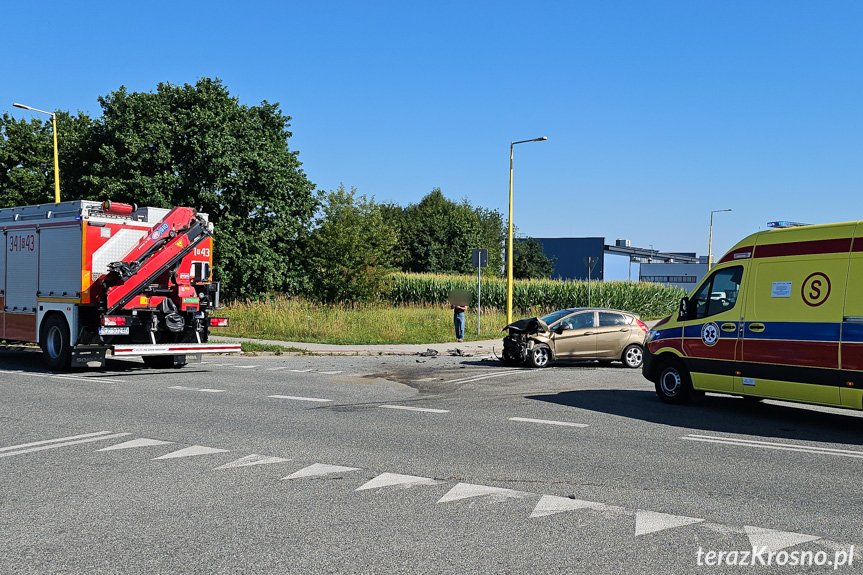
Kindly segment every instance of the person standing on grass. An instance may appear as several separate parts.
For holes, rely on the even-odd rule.
[[[452,307],[454,311],[454,321],[456,340],[458,342],[463,342],[464,340],[465,322],[466,324],[465,314],[468,305],[457,304],[453,303]]]

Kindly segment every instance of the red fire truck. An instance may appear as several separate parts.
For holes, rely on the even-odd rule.
[[[39,343],[49,367],[56,370],[104,363],[108,351],[115,357],[140,356],[148,366],[157,368],[180,367],[190,361],[200,361],[200,354],[240,352],[240,345],[207,343],[210,326],[227,326],[227,319],[209,316],[219,305],[219,283],[212,281],[212,226],[206,215],[184,206],[171,209],[139,208],[135,205],[84,200],[0,209],[1,248],[0,257],[0,341]]]

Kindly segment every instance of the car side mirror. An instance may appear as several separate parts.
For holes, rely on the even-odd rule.
[[[680,302],[678,313],[678,319],[683,320],[688,319],[689,315],[689,302],[688,298],[683,297]]]
[[[558,335],[562,333],[567,329],[569,329],[564,325],[562,324],[556,327],[555,327],[553,331]]]

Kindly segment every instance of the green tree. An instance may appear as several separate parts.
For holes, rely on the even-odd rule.
[[[395,229],[385,221],[385,211],[375,204],[374,199],[356,195],[356,187],[347,192],[341,184],[338,189],[327,194],[318,226],[312,232],[307,251],[307,260],[309,265],[312,297],[328,302],[373,300],[378,296],[385,284],[387,275],[393,270],[393,253],[398,239]]]
[[[534,278],[545,279],[549,279],[553,273],[556,257],[549,258],[544,253],[542,244],[534,238],[530,237],[516,240],[513,245],[513,276],[518,279],[530,279]]]
[[[208,214],[216,227],[214,250],[216,275],[229,297],[251,297],[271,291],[297,292],[304,286],[305,274],[300,255],[300,246],[307,236],[319,201],[313,185],[302,171],[297,152],[289,149],[289,117],[282,114],[277,104],[241,105],[218,79],[201,78],[195,85],[159,84],[156,92],[129,93],[125,87],[99,99],[104,114],[94,129],[91,144],[96,151],[87,161],[89,173],[80,177],[81,190],[90,199],[110,199],[158,207],[190,206]]]
[[[398,227],[401,246],[399,254],[400,265],[404,271],[446,273],[472,273],[471,258],[472,249],[489,249],[489,272],[498,273],[502,265],[502,250],[504,234],[503,221],[499,212],[482,208],[475,208],[466,200],[455,202],[446,198],[439,188],[435,188],[417,204],[413,204],[401,209],[394,206],[387,206],[388,220]]]

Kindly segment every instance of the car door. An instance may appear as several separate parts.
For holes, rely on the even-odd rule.
[[[688,360],[693,386],[700,390],[732,391],[740,357],[740,331],[744,292],[741,288],[744,281],[746,265],[738,264],[717,268],[706,278],[689,299],[691,316],[684,323],[683,336],[683,348]]]
[[[555,358],[560,359],[567,359],[574,360],[591,357],[596,353],[595,312],[591,310],[578,312],[564,318],[556,326],[552,340],[554,344]]]
[[[598,311],[598,326],[596,330],[596,358],[618,359],[622,356],[623,349],[630,338],[631,326],[626,322],[627,318],[622,314],[614,312]]]

